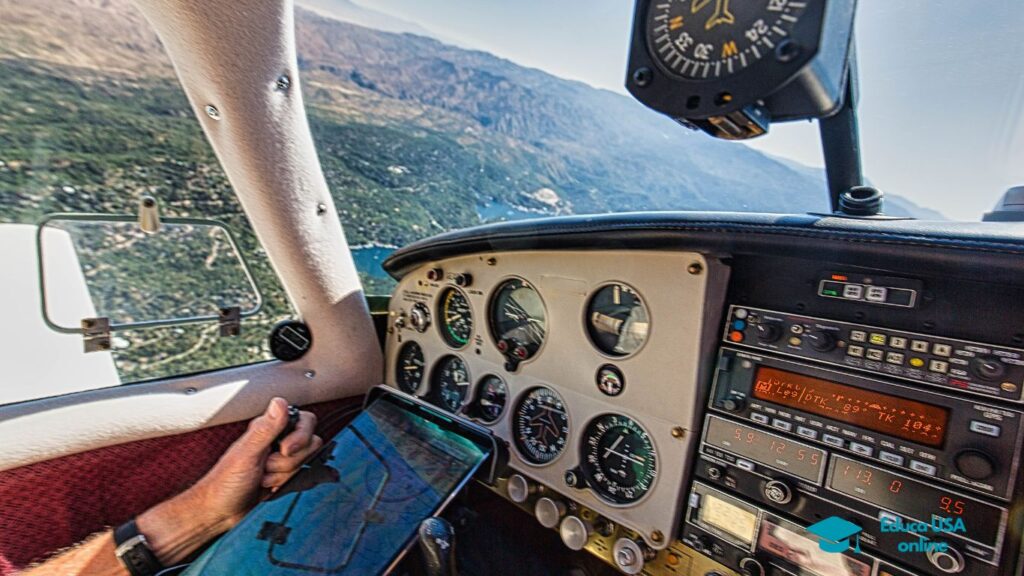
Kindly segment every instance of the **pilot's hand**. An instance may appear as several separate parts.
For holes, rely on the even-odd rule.
[[[316,416],[309,412],[302,411],[294,431],[281,440],[279,452],[271,453],[271,447],[277,437],[288,426],[287,403],[283,398],[274,398],[262,415],[252,420],[244,434],[229,447],[212,469],[189,490],[194,497],[194,503],[226,530],[233,527],[259,500],[269,490],[276,490],[298,470],[302,462],[322,446],[322,439],[315,434]]]

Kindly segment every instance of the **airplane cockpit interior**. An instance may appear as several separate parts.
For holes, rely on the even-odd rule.
[[[1021,576],[1024,572],[1024,45],[1024,7],[1018,0],[901,2],[878,0],[523,0],[0,0],[0,267],[3,276],[0,406],[0,574],[163,576],[504,576]]]

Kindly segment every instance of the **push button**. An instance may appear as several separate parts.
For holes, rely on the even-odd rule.
[[[952,347],[947,344],[940,344],[936,343],[933,347],[933,353],[938,356],[949,357],[952,352]]]
[[[769,423],[769,419],[766,415],[758,413],[753,413],[750,415],[750,419],[755,422],[765,425]]]
[[[817,439],[818,435],[818,431],[813,429],[802,426],[798,426],[796,430],[797,435],[811,439]]]
[[[846,284],[843,289],[843,297],[851,299],[859,299],[863,296],[864,288],[862,285],[854,284]]]
[[[866,288],[865,297],[869,302],[885,302],[887,297],[888,291],[886,287],[870,286]]]
[[[870,360],[881,361],[884,356],[884,351],[877,349],[868,349],[866,353],[866,357]]]
[[[854,442],[850,442],[849,449],[854,453],[865,456],[872,456],[874,452],[873,448],[864,444]]]
[[[825,443],[833,446],[842,447],[845,441],[840,437],[828,434],[824,434],[822,439]]]
[[[997,425],[985,422],[974,420],[972,420],[969,425],[970,431],[981,434],[993,437],[999,437],[1001,433],[1001,427]]]
[[[923,367],[925,365],[925,361],[918,357],[913,357],[909,359],[909,363],[912,367],[919,368]]]
[[[850,335],[850,340],[856,342],[865,342],[867,339],[867,335],[864,331],[858,330],[851,330]]]
[[[885,334],[879,333],[871,333],[870,336],[870,340],[869,340],[871,344],[884,346],[886,344],[887,338]]]
[[[772,427],[781,430],[789,432],[792,428],[792,423],[782,420],[776,419],[772,421]]]
[[[888,352],[886,355],[886,362],[892,364],[898,365],[902,365],[905,359],[904,354],[895,352]]]
[[[884,451],[880,451],[878,457],[881,461],[898,466],[902,466],[906,460],[903,456],[893,453]]]
[[[927,353],[929,349],[929,342],[921,340],[913,340],[911,343],[911,350],[915,352]]]
[[[865,351],[863,347],[858,345],[850,345],[847,349],[847,354],[851,356],[858,357],[863,357]]]
[[[937,470],[936,466],[931,464],[915,460],[911,460],[909,466],[910,469],[917,472],[928,475],[933,476],[936,474]]]
[[[949,366],[947,362],[939,360],[931,360],[929,364],[929,369],[933,372],[939,373],[943,373],[943,374],[948,372]]]
[[[889,346],[893,348],[900,349],[905,349],[907,345],[907,339],[903,337],[892,336],[889,340]]]

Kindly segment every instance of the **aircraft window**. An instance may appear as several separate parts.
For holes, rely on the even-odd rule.
[[[483,223],[554,215],[646,210],[718,210],[804,213],[828,211],[817,124],[805,122],[773,125],[768,135],[738,146],[692,132],[649,110],[626,94],[624,84],[634,3],[615,0],[499,3],[390,0],[339,2],[299,0],[297,37],[305,99],[323,164],[340,206],[359,269],[370,278],[370,293],[393,286],[378,264],[396,247],[444,231]],[[1024,117],[1019,114],[1024,98],[1018,71],[1024,52],[1016,36],[1024,23],[1024,5],[1015,0],[976,3],[941,0],[928,4],[863,0],[857,15],[865,176],[887,193],[886,213],[928,219],[978,220],[1010,186],[1024,184]],[[567,21],[587,34],[565,34]]]
[[[39,2],[19,0],[5,3],[0,21],[0,69],[9,80],[0,86],[0,247],[0,315],[4,323],[0,343],[5,376],[0,392],[0,404],[126,383],[236,366],[271,359],[265,342],[273,324],[294,314],[284,292],[190,108],[161,44],[140,12],[127,0],[85,5],[61,0]],[[40,310],[34,227],[44,215],[57,212],[135,213],[142,194],[156,197],[163,217],[213,218],[227,223],[264,296],[262,312],[243,321],[240,337],[220,338],[216,323],[113,332],[110,352],[83,353],[82,336],[60,334],[46,327]],[[187,239],[204,248],[191,259],[167,258],[167,282],[125,267],[111,279],[116,250],[99,244],[106,240],[128,245],[139,239],[130,234],[80,235],[54,230],[56,241],[46,245],[47,266],[56,266],[47,277],[47,303],[67,311],[88,308],[124,317],[112,321],[145,321],[167,313],[158,306],[178,306],[177,314],[192,315],[201,295],[181,282],[186,274],[184,260],[203,268],[199,277],[224,283],[207,287],[224,293],[223,287],[246,286],[216,272],[234,257],[224,239],[196,229]],[[124,289],[115,302],[95,287],[113,283]],[[252,294],[236,299],[243,310],[254,307]],[[80,314],[54,320],[77,327]],[[164,225],[162,238],[174,242],[170,227]]]

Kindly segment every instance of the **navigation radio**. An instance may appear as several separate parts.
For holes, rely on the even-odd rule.
[[[892,466],[911,474],[931,478],[1009,501],[1018,464],[1018,450],[1022,432],[1020,411],[917,388],[913,388],[725,347],[721,348],[710,407],[744,421],[758,424],[802,438],[809,445]],[[789,465],[804,469],[810,462],[788,459]],[[805,474],[796,474],[806,480],[814,480]]]
[[[1024,427],[1020,388],[1024,381],[1024,351],[741,306],[731,306],[723,334],[700,442],[683,534],[686,543],[745,575],[855,576],[929,574],[996,575],[1018,547],[1020,519],[1009,509],[1017,487]],[[848,550],[822,533],[822,525],[841,526],[856,542]]]

